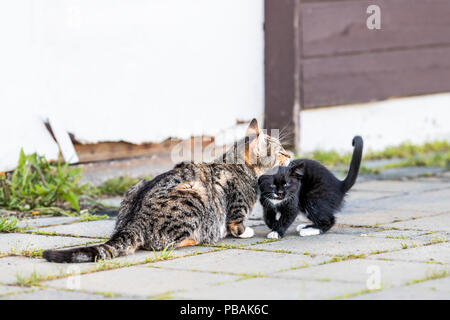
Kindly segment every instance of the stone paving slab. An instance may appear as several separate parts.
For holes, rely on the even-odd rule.
[[[407,192],[421,192],[430,190],[441,189],[450,187],[450,182],[430,180],[423,181],[409,180],[411,181],[387,180],[374,180],[358,183],[351,190],[375,192],[398,192],[402,193]]]
[[[83,244],[90,241],[98,241],[98,239],[90,238],[62,237],[64,236],[51,236],[16,233],[4,233],[0,235],[0,252],[10,252],[11,249],[14,249],[17,253],[23,250],[32,249],[48,249],[61,247],[66,246],[73,246]]]
[[[420,263],[393,261],[389,261],[362,259],[357,259],[339,262],[326,264],[303,269],[292,270],[278,273],[277,276],[289,279],[321,280],[326,279],[332,281],[342,281],[359,283],[361,285],[365,285],[370,276],[373,272],[373,268],[379,268],[381,282],[383,287],[397,286],[405,284],[410,281],[414,280],[421,279],[431,272],[436,271],[446,270],[446,266],[435,265]]]
[[[107,219],[109,220],[104,220],[84,222],[70,224],[45,228],[40,228],[39,231],[44,232],[56,232],[57,234],[72,235],[77,235],[87,237],[109,237],[113,231],[115,224],[115,220],[111,220]]]
[[[88,274],[80,276],[80,290],[91,292],[101,291],[133,296],[138,296],[150,298],[168,294],[172,291],[189,290],[204,290],[209,287],[217,284],[237,280],[236,276],[220,274],[214,274],[202,272],[194,272],[178,270],[168,270],[144,266],[139,267],[131,267]],[[43,284],[50,287],[59,288],[66,288],[66,280],[62,279],[57,280],[44,282]]]
[[[405,240],[390,239],[370,237],[366,237],[359,235],[338,234],[330,232],[318,236],[290,238],[282,241],[270,242],[251,246],[252,248],[270,250],[289,250],[295,253],[304,253],[329,255],[367,254],[376,251],[380,251],[389,250],[389,251],[401,249]]]
[[[222,239],[218,242],[213,245],[218,246],[226,245],[235,246],[247,246],[256,242],[265,240],[268,232],[270,231],[265,225],[261,224],[261,220],[257,226],[251,226],[255,233],[254,237],[244,239],[238,238],[231,236],[226,236],[228,237]],[[247,222],[252,222],[250,221],[246,221],[244,225],[249,226],[251,225]]]
[[[427,281],[411,285],[388,289],[386,290],[373,292],[350,298],[353,300],[377,300],[386,299],[415,300],[446,300],[450,299],[450,278],[446,278]]]
[[[33,289],[28,292],[12,295],[8,295],[0,298],[7,300],[103,300],[108,298],[103,295],[99,294],[92,294],[80,292],[76,292],[63,290],[47,289]]]
[[[437,230],[441,231],[450,232],[450,213],[438,215],[435,216],[405,221],[381,225],[384,227],[388,227],[403,229],[409,229],[431,231],[437,231]]]
[[[322,299],[329,298],[351,292],[362,290],[366,287],[353,283],[331,282],[322,282],[316,281],[283,279],[265,278],[256,278],[239,281],[231,282],[218,286],[212,286],[205,290],[191,290],[174,294],[174,299],[220,299],[225,300],[230,298],[240,300],[273,300]]]
[[[412,210],[384,209],[386,210],[369,210],[353,208],[352,207],[351,211],[343,212],[336,214],[336,219],[337,223],[351,225],[367,226],[371,226],[375,227],[384,224],[393,223],[400,220],[407,220],[420,218],[430,216],[436,215],[436,212],[428,212]]]
[[[442,243],[431,245],[407,249],[394,252],[380,254],[368,257],[370,259],[385,259],[406,261],[421,262],[433,262],[438,263],[440,262],[450,264],[450,243]]]
[[[49,263],[43,259],[23,257],[5,257],[0,259],[0,283],[9,284],[15,284],[17,281],[17,276],[21,276],[23,278],[28,278],[34,271],[41,277],[48,276],[56,276],[69,274],[77,270],[81,271],[94,268],[94,263],[76,264],[65,264]]]
[[[347,202],[352,203],[356,201],[362,201],[375,200],[388,197],[392,197],[394,195],[400,194],[400,192],[375,191],[366,191],[351,189],[345,199],[346,199]]]
[[[24,291],[24,288],[19,287],[15,286],[10,286],[0,285],[0,301],[2,298],[2,296],[16,293],[20,293]]]
[[[434,243],[437,241],[440,242],[450,240],[450,234],[443,232],[428,231],[416,230],[378,230],[373,232],[369,232],[366,236],[390,239],[405,240],[404,243],[409,245],[420,244],[422,245]]]
[[[450,212],[450,196],[449,198],[450,189],[446,189],[442,190],[439,190],[410,195],[404,198],[398,199],[398,202],[393,204],[394,208],[405,210],[420,210],[418,211],[441,213]]]
[[[445,189],[439,190],[415,193],[409,193],[394,195],[393,196],[369,201],[362,201],[358,203],[347,202],[347,204],[342,211],[342,213],[366,213],[374,211],[387,210],[391,211],[395,210],[406,211],[410,211],[440,214],[440,213],[449,212],[450,204],[450,197],[447,196],[450,192],[450,189]]]
[[[74,222],[80,219],[77,217],[46,217],[44,218],[39,218],[31,219],[33,218],[26,219],[19,221],[17,225],[21,228],[25,228],[27,226],[31,229],[35,230],[38,227],[56,225],[60,225],[65,223]]]
[[[133,264],[145,262],[146,260],[154,258],[160,254],[160,251],[155,251],[157,252],[143,250],[139,250],[134,253],[129,255],[116,258],[110,261],[114,262],[129,263]],[[197,255],[209,252],[212,252],[216,250],[222,250],[218,248],[199,246],[191,246],[189,247],[177,248],[172,251],[171,256],[172,258],[176,258],[184,256],[193,255]]]
[[[242,273],[253,274],[257,273],[266,274],[293,267],[298,267],[307,264],[312,265],[317,264],[328,259],[330,257],[320,256],[314,257],[302,255],[256,251],[232,249],[210,253],[203,255],[153,263],[154,266],[170,269],[204,271],[216,272]]]

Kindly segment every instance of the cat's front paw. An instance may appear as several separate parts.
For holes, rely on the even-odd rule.
[[[252,228],[248,227],[246,227],[244,231],[241,235],[238,236],[241,238],[250,238],[254,236],[254,230]]]
[[[273,231],[271,231],[271,232],[267,234],[267,238],[270,239],[279,239],[280,237],[278,233],[279,232]]]
[[[307,226],[307,224],[306,224],[300,224],[296,227],[296,231],[299,232],[301,232],[299,231]]]

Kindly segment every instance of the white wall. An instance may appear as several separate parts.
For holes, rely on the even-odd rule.
[[[315,109],[302,111],[300,115],[300,152],[310,152],[318,149],[325,150],[335,150],[341,152],[350,152],[353,148],[351,144],[353,136],[358,134],[364,138],[365,150],[379,151],[389,146],[395,146],[408,141],[417,144],[435,140],[445,140],[450,141],[450,93],[393,99],[365,104]]]
[[[75,135],[79,140],[87,142],[122,140],[138,143],[146,141],[159,141],[171,136],[182,138],[202,134],[214,134],[235,124],[237,120],[249,120],[255,116],[262,118],[264,101],[263,84],[264,67],[263,58],[263,0],[61,0],[15,0],[0,2],[0,171],[14,166],[20,147],[24,146],[27,152],[38,151],[54,158],[56,147],[45,131],[38,128],[39,119],[50,118]]]

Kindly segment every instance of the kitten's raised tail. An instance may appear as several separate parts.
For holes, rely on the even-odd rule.
[[[103,259],[109,259],[133,253],[142,243],[140,239],[127,232],[120,232],[107,241],[106,243],[92,246],[67,249],[53,250],[47,250],[43,252],[43,258],[51,262],[62,263],[73,263],[92,262]]]
[[[346,178],[342,182],[342,186],[343,192],[347,192],[354,184],[357,178],[362,158],[363,143],[363,139],[359,136],[355,136],[353,139],[352,144],[354,147],[353,153],[348,174]]]

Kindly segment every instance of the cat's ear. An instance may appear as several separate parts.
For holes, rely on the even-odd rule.
[[[304,163],[302,162],[298,162],[300,163],[296,163],[290,166],[289,173],[289,175],[294,177],[299,178],[303,177],[304,173]]]
[[[246,131],[246,135],[247,137],[253,135],[259,136],[260,132],[257,120],[254,118],[250,123]]]

